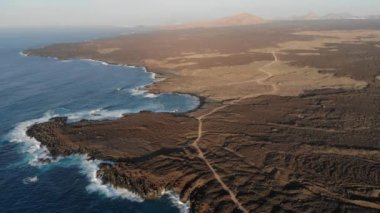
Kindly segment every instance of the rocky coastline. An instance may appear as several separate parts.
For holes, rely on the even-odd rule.
[[[348,32],[328,31],[328,45],[305,35],[295,36],[295,29],[329,30],[334,27],[328,24],[324,28],[319,24],[303,26],[301,22],[295,26],[260,25],[261,32],[247,27],[217,30],[199,30],[168,33],[134,35],[130,37],[97,41],[93,43],[58,45],[35,50],[27,50],[28,54],[42,56],[52,55],[61,58],[92,58],[117,63],[126,62],[146,66],[164,76],[166,80],[149,87],[154,92],[165,92],[192,93],[201,98],[201,105],[196,110],[181,114],[145,112],[128,115],[113,121],[83,121],[67,124],[67,118],[54,118],[47,122],[31,126],[26,133],[48,148],[52,156],[65,156],[78,153],[87,154],[90,158],[111,161],[101,164],[97,176],[105,183],[130,190],[146,199],[156,199],[168,190],[178,193],[182,202],[190,201],[192,212],[279,212],[283,211],[306,212],[312,211],[325,212],[377,212],[380,208],[380,116],[380,86],[378,64],[375,56],[380,53],[380,49],[374,47],[380,42],[375,39],[350,43],[345,41],[378,32],[377,26],[365,25],[373,31],[349,37]],[[225,41],[224,34],[238,36],[236,42],[254,37],[266,42],[252,44],[247,53],[243,54],[234,45],[235,39],[224,45],[231,49],[219,48],[217,53],[207,52],[208,48]],[[94,43],[99,47],[133,45],[141,51],[134,52],[122,50],[103,55],[93,49]],[[173,45],[164,50],[156,50],[153,45],[149,53],[140,41],[154,37],[158,43],[173,39]],[[216,76],[230,76],[231,70],[240,74],[231,79],[217,78],[223,82],[215,83],[208,73],[201,74],[212,69]],[[214,33],[221,36],[220,40],[202,47],[206,52],[196,53],[201,48],[195,45],[200,40],[205,44]],[[362,29],[363,25],[350,24],[347,29]],[[185,32],[188,40],[180,46],[176,42],[181,42]],[[270,49],[265,54],[259,53],[265,45]],[[195,86],[190,84],[195,80],[201,82]],[[291,49],[296,43],[301,50]],[[247,68],[255,70],[249,73],[245,72]],[[173,58],[180,53],[183,58]],[[309,67],[319,67],[317,72]],[[323,38],[319,31],[314,33]],[[254,61],[247,63],[247,57]],[[305,39],[310,46],[305,47]]]

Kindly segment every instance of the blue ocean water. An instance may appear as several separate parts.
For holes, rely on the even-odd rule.
[[[199,103],[198,99],[190,96],[173,94],[152,95],[144,93],[139,87],[153,82],[154,75],[141,68],[109,65],[97,61],[75,60],[60,61],[52,58],[29,57],[23,56],[19,53],[24,49],[43,46],[51,43],[81,41],[97,38],[132,33],[132,30],[120,29],[27,29],[23,30],[17,29],[0,29],[0,212],[178,212],[186,210],[186,206],[177,202],[174,195],[166,194],[160,200],[144,201],[127,191],[103,185],[95,177],[96,167],[99,162],[86,160],[85,156],[73,156],[48,164],[41,164],[35,159],[48,157],[44,148],[39,146],[38,142],[25,136],[25,128],[35,122],[46,120],[55,115],[66,115],[73,121],[83,119],[114,119],[125,113],[134,113],[143,110],[174,112],[180,112],[190,110],[196,107]]]

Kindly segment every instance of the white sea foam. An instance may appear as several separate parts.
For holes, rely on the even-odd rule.
[[[152,79],[156,79],[156,73],[150,72],[151,73],[151,77]]]
[[[38,177],[36,176],[32,176],[34,177],[30,177],[24,178],[22,182],[26,185],[30,184],[35,183],[38,181]]]
[[[114,90],[117,92],[119,92],[123,90],[123,88],[121,87],[119,87]]]
[[[11,142],[24,143],[24,149],[22,150],[30,156],[29,165],[41,167],[52,163],[60,163],[65,158],[59,157],[54,159],[50,154],[47,148],[34,138],[27,136],[26,132],[29,127],[37,123],[47,122],[50,118],[60,116],[68,117],[68,122],[76,122],[84,119],[89,120],[102,120],[117,119],[127,113],[132,113],[128,110],[117,110],[109,111],[102,108],[98,109],[83,111],[61,115],[55,114],[48,112],[43,117],[23,122],[18,124],[9,135]],[[110,198],[123,198],[137,202],[143,202],[142,198],[136,194],[126,189],[113,187],[111,184],[103,184],[96,174],[99,168],[100,160],[89,160],[86,155],[74,155],[69,158],[74,158],[74,165],[79,165],[81,174],[85,174],[89,181],[89,185],[85,189],[90,193],[99,193]],[[180,212],[185,213],[189,212],[189,203],[185,203],[181,202],[178,195],[170,191],[162,192],[162,196],[168,196],[172,204],[179,208]],[[158,97],[158,95],[150,93],[143,89],[146,85],[129,90],[132,95],[141,95],[148,98],[153,98]],[[28,177],[23,180],[24,184],[34,183],[38,181],[38,176]],[[84,59],[82,60],[99,63],[105,66],[110,66],[106,62],[89,59]],[[151,79],[156,80],[156,74],[148,71],[145,67],[142,67],[143,71],[151,74]],[[136,68],[135,66],[123,65],[111,65],[114,66],[124,66],[132,68]],[[73,60],[64,60],[61,62],[69,62]],[[20,55],[25,56],[29,56],[21,52]],[[121,88],[116,89],[120,92]],[[59,60],[58,58],[54,58],[52,59]]]
[[[179,195],[171,191],[163,191],[162,194],[162,196],[167,196],[173,205],[177,207],[180,211],[182,213],[186,213],[190,212],[190,206],[189,202],[187,202],[185,203],[180,200]]]
[[[35,139],[27,136],[26,132],[29,127],[37,123],[46,122],[51,118],[59,115],[48,112],[43,117],[19,123],[9,135],[11,142],[20,143],[24,143],[24,152],[27,153],[30,158],[29,163],[32,166],[42,167],[48,164],[60,164],[61,162],[67,166],[79,165],[80,171],[83,174],[88,178],[89,183],[86,189],[89,193],[98,193],[109,198],[121,198],[136,202],[143,202],[144,200],[136,194],[126,189],[113,187],[112,185],[102,183],[102,180],[98,178],[96,174],[99,169],[99,165],[103,162],[99,160],[89,160],[87,155],[75,155],[65,158],[61,157],[56,159],[52,158],[46,147],[41,145],[41,143]],[[91,118],[93,120],[108,118],[117,118],[127,111],[109,111],[101,109],[96,109],[94,110],[81,112],[64,115],[70,119],[79,120],[87,118]],[[173,205],[177,207],[182,213],[189,212],[189,203],[184,203],[180,201],[179,196],[172,192],[168,191],[163,191],[162,196],[168,196]],[[23,178],[23,184],[31,184],[38,181],[38,176]],[[68,164],[65,159],[70,159]],[[98,115],[90,115],[94,113]]]
[[[107,65],[102,63],[104,62],[100,61],[91,59],[82,59],[80,60],[85,61],[98,64]]]
[[[109,184],[103,184],[101,180],[98,178],[96,174],[99,169],[99,164],[102,162],[98,160],[89,160],[88,161],[87,156],[83,156],[83,159],[80,164],[81,172],[83,174],[87,177],[90,183],[89,184],[86,188],[86,190],[90,193],[99,193],[109,198],[122,198],[137,202],[143,202],[142,198],[136,194],[126,189],[113,187]]]
[[[135,96],[139,96],[143,95],[146,91],[138,87],[137,88],[133,88],[129,90],[131,94]]]
[[[76,122],[84,119],[87,120],[111,120],[119,118],[123,116],[125,114],[133,112],[129,110],[114,110],[110,111],[102,108],[97,108],[99,109],[81,111],[64,115],[62,115],[68,118],[68,122]]]
[[[100,108],[100,109],[91,110],[83,111],[61,115],[51,113],[51,112],[46,113],[42,118],[25,121],[20,123],[9,133],[8,137],[11,142],[23,143],[23,152],[28,154],[29,158],[29,164],[33,166],[41,166],[58,160],[59,162],[60,158],[53,159],[45,146],[41,146],[40,142],[33,138],[29,137],[26,133],[27,129],[31,126],[37,123],[47,122],[50,118],[59,116],[63,116],[67,117],[69,122],[74,122],[79,121],[84,119],[89,120],[107,120],[116,119],[122,117],[124,114],[132,112],[128,110],[115,110],[111,111]]]
[[[143,96],[147,98],[155,98],[159,96],[159,95],[151,93],[148,93],[146,89],[145,91],[144,89],[148,84],[147,85],[143,85],[132,89],[130,91],[131,94],[137,96]],[[106,62],[98,60],[90,59],[79,59],[83,61],[88,61],[88,62],[100,64],[106,66],[120,66],[130,68],[138,68],[135,66],[124,64],[110,64]],[[149,73],[150,74],[150,78],[155,82],[161,81],[165,79],[157,79],[156,77],[156,73],[152,72],[150,72],[145,68],[147,67],[140,67],[145,73]],[[66,60],[61,60],[59,61],[65,62],[69,62],[73,60],[68,59]],[[117,88],[116,91],[120,91],[121,89]],[[59,60],[57,57],[53,59]]]
[[[147,90],[143,89],[150,84],[149,82],[149,84],[140,86],[132,89],[130,91],[131,94],[135,96],[142,96],[148,98],[156,98],[160,96],[157,94],[149,93]],[[145,73],[149,73],[150,74],[150,78],[155,82],[161,81],[165,79],[157,79],[156,77],[156,73],[152,72],[149,72],[145,67],[141,67],[141,68]]]
[[[11,142],[19,143],[23,143],[24,147],[23,152],[27,153],[29,158],[29,164],[32,166],[42,167],[50,163],[58,164],[61,162],[67,164],[64,160],[65,158],[61,157],[54,159],[50,154],[47,148],[41,145],[41,143],[35,139],[27,136],[26,132],[29,127],[37,123],[47,122],[51,118],[59,115],[50,113],[46,113],[42,118],[26,121],[18,124],[8,136]],[[89,185],[85,188],[91,193],[97,192],[109,198],[124,198],[132,201],[143,202],[142,198],[126,189],[112,187],[110,184],[103,184],[101,180],[97,178],[96,173],[99,168],[99,164],[103,161],[95,160],[88,160],[87,155],[73,155],[65,159],[71,158],[69,166],[75,165],[79,165],[81,173],[85,175],[89,181]],[[127,111],[107,111],[102,109],[92,110],[92,111],[69,114],[65,115],[70,119],[79,119],[92,118],[92,120],[110,118],[117,118]],[[38,177],[28,177],[22,180],[25,185],[26,184],[34,183],[38,181]],[[95,112],[100,114],[95,118],[90,116],[88,117],[85,115],[90,115]]]
[[[146,93],[145,92],[144,97],[149,98],[155,98],[159,96],[156,94],[150,93]]]
[[[123,65],[110,64],[108,63],[100,60],[88,59],[79,59],[83,61],[88,61],[88,62],[100,64],[106,66],[125,66]]]
[[[146,68],[147,67],[141,67],[141,70],[142,68],[145,73],[149,73],[150,74],[150,78],[153,80],[157,79],[156,78],[156,73],[148,71]]]
[[[45,58],[49,58],[63,62],[70,62],[74,60],[79,60],[91,62],[100,64],[106,66],[117,66],[131,68],[141,68],[145,73],[149,73],[151,74],[150,78],[154,80],[156,79],[156,73],[148,71],[146,68],[147,67],[139,67],[131,65],[125,64],[111,64],[107,62],[99,60],[91,59],[77,59],[73,58],[69,59],[60,59],[57,57],[53,57],[49,56]],[[18,53],[22,56],[26,56],[24,57],[30,56],[22,51],[21,51]]]
[[[58,60],[63,63],[68,63],[74,61],[70,59],[66,59],[68,60]]]
[[[27,136],[26,132],[29,127],[36,123],[47,122],[51,117],[57,116],[47,112],[42,118],[36,119],[31,120],[20,123],[10,132],[9,137],[11,142],[19,143],[23,143],[24,147],[23,152],[28,153],[30,157],[29,164],[33,166],[40,166],[54,160],[51,156],[49,152],[45,146],[41,146],[40,142],[33,138]]]
[[[29,55],[27,54],[22,51],[20,51],[19,54],[20,56],[27,57]]]
[[[130,92],[133,96],[143,96],[147,98],[155,98],[159,96],[159,95],[151,93],[149,93],[145,90],[143,88],[145,87],[138,87],[131,89]]]

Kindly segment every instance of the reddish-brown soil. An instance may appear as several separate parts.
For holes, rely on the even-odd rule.
[[[171,190],[179,194],[182,201],[190,201],[192,210],[198,212],[379,212],[380,205],[380,79],[379,57],[380,53],[379,42],[373,41],[329,44],[312,52],[318,54],[297,54],[304,51],[282,49],[280,54],[269,54],[257,71],[263,76],[253,80],[258,84],[268,87],[262,93],[238,96],[231,100],[215,101],[207,97],[206,104],[196,111],[185,114],[150,113],[146,112],[127,116],[114,121],[82,121],[68,125],[62,117],[32,126],[28,131],[28,135],[35,137],[50,150],[53,155],[66,155],[74,153],[87,153],[94,158],[112,160],[113,164],[103,162],[97,175],[105,182],[118,187],[124,187],[148,199],[158,198],[163,190]],[[307,25],[303,22],[261,25],[257,28],[242,27],[238,28],[168,32],[157,32],[84,44],[58,45],[30,52],[39,55],[50,55],[62,57],[89,57],[123,63],[128,62],[144,64],[144,57],[160,60],[185,52],[197,52],[210,48],[218,48],[218,54],[225,54],[246,51],[242,56],[247,57],[249,49],[270,47],[275,44],[296,39],[307,40],[313,38],[289,34],[298,30],[325,30],[378,29],[372,21],[351,23],[343,22],[338,23],[312,22]],[[307,91],[295,96],[281,96],[277,83],[271,83],[278,70],[274,70],[279,59],[294,68],[307,66],[317,68],[321,71],[364,81],[368,84],[364,89],[323,89]],[[106,45],[123,49],[110,55],[102,56],[90,49],[86,49],[86,45]],[[219,56],[212,63],[231,64],[248,63],[243,59],[224,62],[225,56]],[[198,59],[204,67],[207,57]],[[180,40],[185,33],[189,40]],[[151,45],[142,45],[143,40]],[[165,73],[170,77],[174,72]],[[131,49],[127,51],[128,44]]]
[[[235,193],[237,198],[246,209],[258,211],[287,210],[300,211],[317,209],[321,211],[374,211],[379,208],[380,162],[379,106],[380,100],[378,90],[370,89],[358,92],[344,91],[316,91],[297,97],[264,96],[254,99],[248,99],[219,111],[204,120],[203,128],[205,132],[199,144],[205,155],[225,183]],[[191,200],[193,209],[202,212],[212,209],[230,211],[237,209],[228,194],[218,182],[202,160],[198,156],[196,151],[189,143],[195,136],[197,123],[191,118],[183,116],[176,117],[183,124],[181,129],[169,114],[143,113],[143,116],[126,117],[115,122],[82,122],[62,127],[62,123],[56,120],[32,127],[28,133],[43,142],[54,154],[67,154],[80,152],[89,153],[91,157],[115,160],[116,164],[103,164],[98,174],[104,181],[119,187],[125,187],[147,198],[156,198],[165,189],[170,189],[180,194],[182,200]],[[145,138],[151,143],[157,143],[157,150],[145,151],[146,146],[142,146]],[[74,138],[67,142],[58,137],[62,135]],[[141,125],[144,121],[147,129],[141,130]],[[102,140],[98,140],[99,134],[103,136]],[[75,137],[79,132],[83,136]],[[49,136],[56,139],[47,140]]]

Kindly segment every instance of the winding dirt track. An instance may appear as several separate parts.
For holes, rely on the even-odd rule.
[[[213,174],[215,179],[220,183],[224,190],[228,192],[232,200],[239,209],[245,213],[248,213],[249,211],[243,207],[243,206],[236,197],[235,193],[226,185],[220,176],[207,159],[198,144],[202,138],[203,132],[203,119],[219,111],[220,110],[237,103],[245,99],[256,97],[262,95],[275,94],[278,90],[277,84],[268,84],[264,82],[273,77],[273,74],[264,69],[278,62],[277,54],[273,51],[272,53],[274,60],[258,69],[259,71],[267,75],[266,77],[258,79],[252,80],[259,84],[264,85],[268,85],[272,86],[272,90],[270,92],[260,93],[252,95],[245,96],[239,99],[237,99],[214,109],[211,111],[198,117],[197,116],[198,124],[198,136],[196,140],[191,145],[196,149],[198,153],[198,157],[203,160]],[[246,81],[241,83],[248,83]]]

